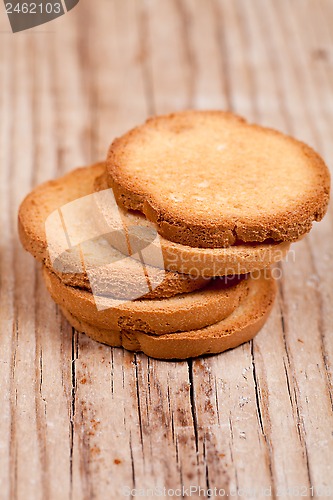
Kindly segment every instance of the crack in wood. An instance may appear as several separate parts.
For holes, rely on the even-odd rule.
[[[272,449],[271,437],[269,433],[271,428],[270,422],[268,416],[268,432],[264,423],[264,417],[263,412],[261,406],[261,393],[259,381],[256,370],[256,364],[254,350],[254,341],[252,340],[250,341],[251,347],[251,355],[252,371],[254,386],[257,418],[259,422],[262,435],[264,439],[265,446],[267,454],[268,466],[270,475],[272,492],[272,497],[275,498],[276,496],[276,488],[274,479],[272,459],[273,454]]]
[[[209,472],[207,456],[206,441],[206,434],[204,434],[203,443],[203,454],[205,466],[205,485],[208,491],[210,489]],[[210,491],[207,495],[208,498],[211,498],[212,494],[211,496]]]
[[[12,353],[11,366],[10,389],[10,441],[9,448],[10,486],[10,498],[17,500],[17,482],[18,474],[17,451],[18,453],[17,444],[17,436],[16,415],[18,391],[15,385],[16,358],[17,354],[18,332],[18,319],[16,319],[13,324],[12,333],[12,347],[11,345]]]
[[[234,462],[233,450],[232,446],[234,442],[234,438],[233,429],[231,411],[228,418],[230,434],[231,440],[229,444],[229,446],[231,462],[234,468],[235,479],[236,487],[236,491],[239,491],[239,483],[238,478],[237,465],[235,461]]]
[[[137,408],[140,431],[140,439],[142,451],[143,459],[144,457],[144,452],[143,431],[143,424],[141,408],[140,392],[139,377],[138,368],[137,355],[135,352],[134,355],[133,363],[135,367],[135,382],[136,388]]]
[[[136,484],[135,465],[134,457],[133,453],[132,440],[132,435],[130,430],[129,433],[129,443],[131,462],[132,480],[132,487],[135,488]]]
[[[78,358],[78,343],[77,332],[72,328],[71,362],[71,394],[70,417],[70,455],[69,459],[70,467],[70,483],[71,495],[72,497],[73,485],[73,463],[74,443],[75,425],[76,403],[77,378],[76,373],[76,361]]]
[[[309,463],[307,446],[306,439],[306,431],[303,420],[301,416],[300,409],[301,408],[298,396],[300,392],[296,380],[293,376],[293,388],[295,400],[296,416],[297,416],[296,427],[299,438],[303,451],[306,461],[307,473],[309,485],[313,484],[311,477],[310,465]],[[288,390],[290,397],[291,405],[293,409],[294,407],[292,401],[290,387],[290,378],[288,375],[288,371],[291,370],[291,362],[289,354],[289,347],[288,349],[286,334],[287,336],[287,328],[284,315],[284,307],[285,302],[284,297],[283,287],[282,283],[279,283],[279,305],[281,322],[283,339],[284,347],[288,364],[288,370],[284,360],[283,361],[285,369]]]
[[[110,348],[110,365],[111,363],[110,370],[110,385],[112,397],[114,394],[114,377],[115,373],[114,354],[114,348]]]
[[[253,341],[251,341],[251,355],[252,371],[254,384],[255,398],[257,415],[261,430],[262,434],[266,441],[266,436],[264,428],[262,415],[260,401],[260,389],[258,385],[258,381],[256,371],[254,353],[254,348]]]
[[[194,384],[193,361],[194,360],[190,359],[187,364],[188,370],[188,375],[190,386],[190,406],[192,418],[194,434],[195,436],[195,443],[196,449],[197,459],[198,461],[199,440],[198,435],[198,425],[196,411],[195,401]]]

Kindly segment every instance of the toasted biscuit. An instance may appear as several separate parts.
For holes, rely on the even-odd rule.
[[[288,253],[290,246],[290,242],[274,243],[263,243],[253,244],[247,243],[239,244],[223,248],[195,248],[190,246],[172,242],[161,236],[159,241],[163,254],[165,270],[176,271],[194,276],[202,276],[206,277],[244,274],[265,268],[283,259]],[[146,227],[148,231],[156,229],[156,225],[148,220],[141,212],[126,211],[118,208],[127,227],[128,232],[134,240],[135,238],[135,229],[138,225]],[[96,178],[95,185],[95,190],[98,191],[108,189],[107,176],[106,172]],[[99,213],[103,214],[105,220],[108,225],[109,218],[109,208],[106,204],[99,201]],[[151,262],[152,266],[157,263]]]
[[[62,255],[61,261],[57,265],[51,264],[48,251],[48,245],[45,230],[45,223],[50,214],[68,203],[93,193],[95,179],[105,171],[105,165],[97,164],[90,167],[76,169],[63,177],[59,179],[47,182],[34,189],[21,204],[19,212],[19,232],[22,244],[33,256],[55,272],[66,284],[91,291],[91,285],[85,267],[82,262],[79,248],[75,247],[70,251]],[[89,244],[93,246],[91,254],[96,262],[95,276],[98,281],[99,292],[103,294],[108,289],[113,289],[116,296],[126,299],[133,286],[141,286],[145,289],[146,279],[142,272],[142,266],[132,259],[128,259],[122,263],[124,256],[118,251],[114,249],[112,257],[119,262],[111,269],[98,268],[105,255],[105,247],[102,240],[95,240]],[[144,295],[145,299],[167,298],[180,293],[190,292],[206,285],[208,281],[201,277],[195,278],[176,272],[166,272],[154,269],[154,276],[159,285]],[[124,279],[124,266],[126,266],[126,279]],[[91,225],[95,222],[92,216]]]
[[[99,328],[107,328],[111,330],[139,330],[145,332],[152,332],[158,335],[166,333],[196,329],[215,323],[228,316],[239,304],[242,299],[247,295],[249,288],[247,279],[235,279],[226,284],[223,279],[215,279],[203,289],[169,298],[157,300],[115,301],[102,297],[105,305],[104,310],[97,310],[95,303],[94,296],[89,292],[66,285],[62,282],[60,278],[46,267],[43,268],[43,275],[47,288],[55,302],[63,307],[67,308],[73,315]]]
[[[171,241],[192,247],[213,248],[230,246],[238,242],[263,242],[269,239],[276,241],[295,241],[311,229],[313,221],[319,221],[325,213],[328,205],[330,182],[329,172],[321,157],[305,144],[274,130],[250,124],[241,118],[230,113],[214,111],[186,111],[148,119],[146,123],[130,131],[114,141],[110,148],[107,160],[108,184],[112,187],[118,202],[128,209],[141,211],[149,220],[157,225],[159,234]]]
[[[162,359],[183,359],[208,354],[219,353],[239,345],[252,339],[264,325],[273,304],[276,292],[276,284],[272,278],[267,278],[267,273],[263,272],[258,280],[251,279],[249,283],[249,293],[231,315],[219,322],[202,329],[158,336],[137,331],[130,331],[126,330],[116,331],[96,327],[84,321],[81,316],[76,317],[64,307],[60,307],[64,315],[72,326],[79,331],[85,333],[93,339],[111,346],[118,347],[122,346],[126,349],[132,351],[142,351],[149,356]]]

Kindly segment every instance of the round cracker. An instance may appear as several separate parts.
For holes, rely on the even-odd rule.
[[[117,200],[127,209],[139,210],[152,222],[156,224],[161,235],[168,240],[192,247],[215,248],[233,245],[238,242],[263,242],[268,239],[276,241],[295,241],[310,230],[313,222],[321,220],[327,209],[329,199],[330,181],[329,171],[321,157],[307,145],[277,131],[249,123],[234,114],[218,111],[184,111],[167,115],[150,118],[144,124],[133,129],[114,141],[110,148],[107,160],[108,182],[113,189]]]

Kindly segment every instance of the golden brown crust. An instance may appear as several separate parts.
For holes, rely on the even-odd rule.
[[[55,268],[50,262],[45,231],[45,222],[49,215],[54,211],[70,202],[94,192],[94,183],[96,178],[105,172],[105,164],[99,163],[92,166],[75,169],[59,179],[47,182],[37,187],[25,198],[20,207],[18,217],[18,230],[23,247],[37,259],[55,272],[62,279],[65,284],[91,291],[91,286],[85,269],[83,269],[79,250],[74,248],[70,254],[64,256],[66,266]],[[207,284],[207,280],[201,277],[193,277],[178,273],[175,269],[170,272],[165,272],[161,278],[158,286],[148,293],[144,295],[145,299],[168,298],[180,293],[190,292],[201,288]],[[111,288],[111,279],[114,284],[114,288],[120,288],[120,283],[123,279],[123,274],[120,267],[118,274],[116,269],[110,270],[108,275],[100,277],[100,285]],[[133,274],[133,283],[140,279],[139,271],[132,262]],[[126,279],[130,279],[129,272]],[[127,289],[131,289],[130,282]],[[130,265],[127,260],[126,266]]]
[[[276,285],[273,279],[262,273],[261,278],[251,282],[249,294],[232,314],[220,322],[199,330],[157,336],[133,331],[114,331],[98,328],[72,315],[65,307],[61,308],[63,313],[72,326],[79,331],[83,332],[95,340],[116,347],[122,346],[129,351],[142,351],[149,356],[162,359],[184,359],[202,355],[219,353],[248,341],[254,337],[265,323],[273,304],[276,293]]]
[[[319,221],[326,212],[329,198],[330,180],[329,171],[320,156],[304,143],[271,129],[249,124],[239,117],[228,113],[213,111],[188,111],[152,118],[114,141],[110,148],[107,160],[108,182],[113,189],[118,202],[128,209],[139,210],[151,221],[157,225],[159,233],[168,240],[192,247],[214,248],[232,245],[239,240],[246,242],[262,242],[268,239],[276,241],[295,241],[311,229],[313,221]]]
[[[229,315],[238,306],[240,302],[247,294],[249,289],[247,279],[235,282],[230,282],[226,285],[222,279],[210,282],[206,287],[201,290],[175,296],[167,299],[153,300],[119,301],[115,300],[111,302],[108,298],[100,299],[100,303],[105,309],[97,309],[92,293],[66,285],[61,280],[58,276],[44,266],[43,275],[47,288],[53,299],[56,303],[66,308],[75,316],[100,328],[107,328],[113,330],[139,330],[145,332],[152,332],[157,335],[165,333],[201,328],[219,321]]]

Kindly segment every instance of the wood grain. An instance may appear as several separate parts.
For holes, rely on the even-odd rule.
[[[185,362],[163,362],[98,344],[70,328],[44,290],[37,264],[20,248],[16,228],[17,205],[34,185],[82,165],[104,158],[111,139],[153,114],[188,108],[227,108],[252,120],[288,132],[318,149],[329,165],[333,165],[333,3],[329,0],[111,0],[81,0],[78,6],[63,17],[31,31],[11,35],[4,10],[0,7],[0,212],[2,235],[0,242],[0,497],[6,499],[113,499],[124,497],[127,489],[178,488],[220,488],[247,498],[276,497],[286,498],[333,497],[333,334],[333,222],[332,205],[324,221],[314,227],[312,233],[294,247],[286,263],[282,263],[278,299],[269,321],[254,341],[224,354]]]

